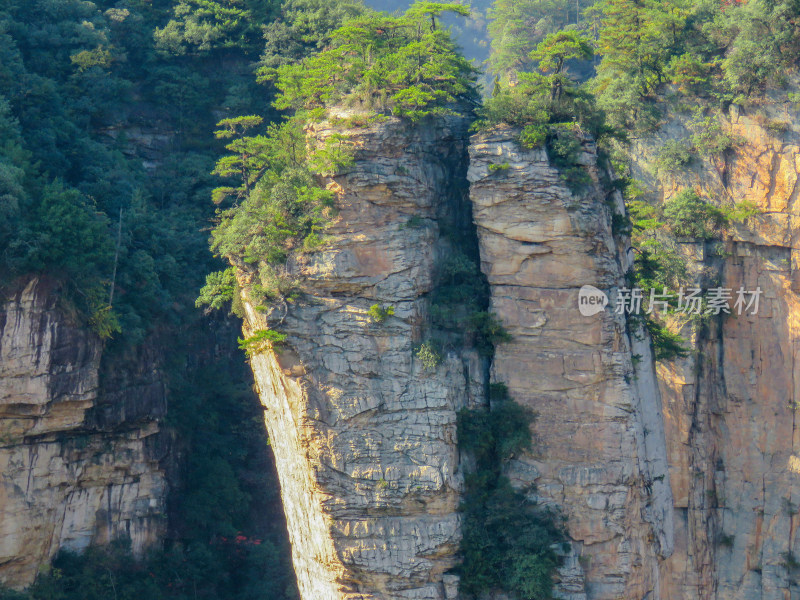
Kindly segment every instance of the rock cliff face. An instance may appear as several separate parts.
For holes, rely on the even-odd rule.
[[[0,493],[0,581],[15,588],[30,585],[39,570],[61,547],[80,550],[94,543],[105,543],[121,535],[129,536],[136,553],[159,540],[165,529],[165,476],[158,463],[163,452],[157,420],[165,410],[163,386],[154,372],[136,374],[123,370],[101,387],[98,377],[102,347],[99,340],[58,308],[58,290],[51,281],[34,279],[22,285],[0,309]]]
[[[756,204],[762,212],[728,232],[725,243],[680,243],[701,287],[762,289],[759,314],[713,318],[704,329],[692,331],[688,325],[682,331],[697,351],[688,358],[658,367],[675,510],[675,554],[662,565],[663,598],[773,599],[794,597],[800,592],[796,559],[800,552],[797,536],[800,462],[797,449],[798,363],[798,211],[800,135],[784,102],[777,97],[756,112],[733,107],[723,125],[738,143],[727,155],[698,158],[683,175],[657,178],[653,164],[661,140],[689,138],[685,120],[676,117],[663,128],[660,140],[640,145],[633,154],[637,157],[635,177],[649,182],[664,200],[685,187],[696,189],[718,204],[726,205],[747,200]]]
[[[482,362],[467,350],[450,353],[436,369],[426,369],[414,352],[429,334],[428,298],[440,259],[449,252],[443,225],[453,214],[474,215],[483,271],[491,287],[491,305],[514,339],[498,346],[489,378],[506,383],[513,398],[536,411],[533,451],[512,461],[507,472],[520,488],[534,483],[538,500],[565,512],[571,547],[559,576],[558,595],[569,600],[790,598],[800,593],[796,528],[800,502],[800,454],[795,423],[800,390],[796,382],[798,250],[796,235],[800,134],[775,104],[758,118],[733,109],[729,126],[740,142],[728,155],[699,160],[681,177],[657,178],[652,162],[662,141],[689,136],[685,123],[676,118],[664,127],[661,137],[635,147],[635,174],[666,200],[685,187],[694,187],[722,203],[753,201],[763,212],[727,233],[723,242],[678,242],[700,285],[763,290],[758,315],[712,319],[701,329],[682,329],[697,350],[685,358],[655,366],[646,334],[609,309],[587,318],[578,311],[579,288],[589,284],[607,293],[613,305],[632,258],[626,241],[611,234],[612,211],[620,211],[621,198],[601,188],[593,143],[584,139],[580,161],[594,181],[584,193],[571,194],[543,151],[520,151],[509,128],[475,136],[468,149],[463,125],[455,121],[422,130],[394,121],[346,132],[360,147],[354,168],[329,182],[339,194],[341,211],[325,251],[301,257],[290,266],[304,288],[301,300],[267,313],[258,311],[246,291],[252,275],[242,271],[247,333],[272,327],[288,335],[287,344],[251,357],[276,457],[300,587],[304,599],[457,599],[457,578],[446,573],[457,562],[461,476],[454,428],[457,409],[482,403],[486,381]],[[366,315],[372,304],[395,307],[395,314],[380,325]],[[313,132],[319,142],[335,131],[323,124]],[[471,208],[464,200],[464,181],[470,181]]]
[[[445,573],[455,564],[459,538],[459,496],[463,483],[456,444],[456,411],[484,396],[480,361],[469,353],[447,354],[436,368],[427,368],[414,354],[429,332],[427,294],[432,290],[437,260],[448,252],[439,223],[450,214],[469,214],[466,196],[466,124],[457,118],[435,127],[412,127],[394,119],[378,125],[345,131],[359,148],[353,168],[330,182],[339,193],[339,217],[327,233],[333,239],[323,251],[302,258],[291,267],[304,292],[299,300],[267,315],[256,310],[245,291],[246,334],[271,326],[289,336],[284,346],[254,355],[251,360],[277,464],[300,592],[307,600],[378,599],[442,600],[456,598],[456,577]],[[394,315],[381,324],[371,322],[367,312],[373,304],[394,307]],[[313,133],[320,142],[335,131],[322,124]],[[241,273],[244,290],[250,280]]]
[[[491,306],[514,339],[497,347],[491,379],[506,383],[512,398],[536,411],[533,452],[514,460],[508,473],[520,486],[536,485],[539,501],[557,505],[565,512],[572,549],[565,563],[558,588],[562,598],[576,599],[644,598],[659,585],[659,559],[672,552],[672,507],[659,398],[654,383],[649,346],[628,335],[625,319],[608,309],[593,316],[582,316],[578,307],[580,287],[591,284],[614,298],[628,264],[620,261],[610,226],[610,211],[598,182],[594,145],[586,139],[580,161],[596,181],[586,192],[575,195],[567,189],[543,149],[523,152],[514,140],[515,130],[501,129],[474,138],[470,151],[471,198],[480,241],[482,266],[491,286]],[[641,353],[639,368],[634,368],[632,354]],[[489,169],[492,164],[509,165],[505,170]]]
[[[458,408],[485,403],[485,369],[472,351],[450,353],[436,369],[428,369],[415,358],[415,348],[429,336],[428,299],[441,259],[450,251],[441,229],[457,215],[475,218],[483,268],[491,287],[491,307],[515,339],[497,349],[490,378],[507,384],[513,398],[536,411],[535,452],[512,461],[508,473],[519,486],[536,485],[539,502],[556,505],[566,513],[572,545],[560,575],[559,594],[568,599],[641,598],[660,587],[660,563],[673,552],[673,511],[662,410],[648,341],[641,333],[631,336],[625,319],[609,311],[583,318],[578,309],[578,291],[591,284],[614,296],[629,265],[611,231],[611,210],[599,183],[594,145],[585,139],[581,161],[595,181],[585,193],[571,194],[543,150],[523,152],[514,141],[514,130],[502,129],[474,138],[468,150],[463,125],[455,121],[425,130],[393,121],[345,132],[360,149],[353,169],[329,182],[339,193],[341,213],[329,232],[332,240],[324,251],[301,257],[289,266],[304,290],[301,300],[265,312],[257,310],[247,290],[256,275],[240,269],[246,315],[245,334],[272,328],[288,335],[286,343],[256,354],[251,359],[277,463],[300,590],[304,599],[457,599],[457,579],[446,572],[458,562],[460,476],[455,424]],[[394,307],[395,315],[381,324],[371,322],[366,311],[374,304]],[[324,125],[312,132],[318,142],[339,131]],[[471,182],[471,207],[464,199],[466,181]],[[509,169],[489,169],[492,164],[508,163]]]

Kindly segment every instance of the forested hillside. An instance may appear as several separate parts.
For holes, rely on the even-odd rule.
[[[4,3],[0,11],[0,119],[2,123],[0,219],[0,288],[10,292],[19,278],[45,276],[60,282],[62,307],[107,341],[103,360],[110,379],[119,367],[134,364],[140,355],[155,355],[167,381],[171,436],[169,534],[164,551],[135,562],[121,540],[119,547],[94,549],[81,558],[67,553],[57,558],[53,569],[42,575],[30,592],[34,598],[253,597],[293,598],[295,594],[276,482],[258,405],[236,344],[236,325],[193,309],[197,292],[216,261],[207,250],[207,229],[214,212],[209,195],[217,183],[211,171],[221,150],[212,133],[221,115],[269,109],[252,71],[264,48],[258,22],[265,22],[278,8],[262,1],[239,6],[214,3],[41,1]]]
[[[691,282],[690,269],[675,240],[714,242],[761,212],[753,204],[679,183],[681,175],[703,164],[727,181],[727,161],[743,143],[726,120],[732,105],[757,112],[772,96],[796,109],[800,96],[790,90],[800,53],[800,1],[734,0],[501,0],[467,3],[289,0],[6,0],[0,8],[0,296],[34,274],[58,280],[61,306],[104,341],[104,373],[152,348],[167,379],[173,455],[168,537],[162,550],[134,560],[124,542],[75,554],[62,552],[27,592],[1,591],[0,598],[48,600],[127,598],[297,598],[272,459],[266,452],[262,409],[253,393],[244,358],[281,345],[287,336],[276,323],[235,342],[243,311],[242,288],[259,314],[304,302],[297,269],[330,247],[329,226],[338,218],[337,190],[329,178],[350,168],[358,151],[353,134],[333,134],[317,145],[308,142],[308,130],[321,123],[361,131],[395,118],[412,128],[457,117],[470,122],[474,133],[511,125],[521,151],[545,149],[562,182],[576,197],[596,185],[583,162],[585,140],[597,142],[603,189],[622,192],[628,212],[614,215],[615,235],[630,236],[636,251],[632,285],[675,289]],[[550,598],[565,532],[557,512],[542,511],[506,478],[502,465],[534,443],[527,426],[533,420],[496,381],[490,391],[496,411],[463,412],[458,419],[462,448],[475,462],[463,502],[462,591],[475,597],[498,588],[524,599]],[[422,342],[415,355],[434,369],[453,345],[466,345],[490,362],[495,345],[511,340],[489,305],[475,244],[459,232],[448,232],[448,251],[458,250],[440,269],[431,327],[445,342]],[[649,315],[644,321],[659,362],[683,358],[689,353],[687,332]],[[631,151],[676,116],[687,124],[687,137],[664,140],[648,177],[635,167]],[[369,311],[374,326],[394,315],[394,307],[375,303]],[[781,121],[767,124],[776,135],[790,127]],[[489,168],[500,178],[510,165],[501,162]],[[675,183],[674,195],[658,191],[665,180]]]

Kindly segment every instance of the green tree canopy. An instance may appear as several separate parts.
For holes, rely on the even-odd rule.
[[[173,9],[171,20],[162,28],[156,29],[154,33],[158,48],[162,51],[177,55],[205,53],[215,49],[226,48],[252,49],[259,37],[259,29],[257,24],[265,21],[267,16],[276,9],[276,2],[272,0],[180,0]]]
[[[315,52],[322,50],[331,43],[331,32],[340,27],[345,20],[362,15],[366,10],[361,0],[287,0],[281,6],[279,16],[264,27],[265,50],[261,58],[262,74],[273,68],[300,60]]]
[[[586,35],[575,31],[561,31],[549,35],[530,52],[530,59],[539,66],[531,72],[519,72],[515,85],[498,83],[494,96],[485,101],[482,123],[488,126],[502,122],[522,127],[521,143],[528,147],[533,147],[544,143],[554,130],[551,125],[570,123],[575,120],[596,136],[605,135],[602,116],[595,108],[593,98],[570,76],[565,67],[568,60],[590,58],[593,52],[593,43]],[[566,132],[566,128],[558,127],[562,134]]]
[[[465,15],[465,8],[459,4],[447,3],[415,2],[405,15],[398,17],[372,12],[349,20],[331,34],[331,46],[297,64],[281,66],[270,74],[280,92],[275,104],[276,108],[313,111],[344,101],[359,103],[368,108],[391,111],[397,115],[416,120],[430,114],[452,113],[454,104],[475,98],[475,69],[459,52],[449,32],[437,26],[437,17],[447,12]]]
[[[586,8],[592,1],[576,2],[570,0],[495,0],[488,12],[490,20],[488,29],[491,40],[491,53],[488,61],[489,69],[504,82],[512,72],[529,71],[535,66],[535,61],[530,58],[531,53],[547,35],[562,30],[571,23],[575,23],[579,20],[578,7]]]

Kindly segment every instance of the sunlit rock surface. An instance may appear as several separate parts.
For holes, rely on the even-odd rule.
[[[271,327],[289,336],[284,345],[255,355],[251,360],[277,465],[300,590],[304,600],[374,599],[442,600],[456,598],[457,578],[447,572],[456,564],[460,530],[459,499],[463,484],[456,442],[456,412],[483,397],[481,362],[469,352],[447,354],[435,369],[426,368],[415,356],[417,347],[427,339],[429,328],[428,295],[433,285],[437,258],[448,251],[439,222],[446,214],[459,211],[466,215],[466,123],[458,118],[416,128],[393,118],[384,123],[346,131],[358,148],[355,165],[329,183],[340,192],[338,217],[326,234],[332,238],[323,250],[300,258],[293,268],[304,292],[298,300],[264,314],[256,310],[245,291],[246,333]],[[383,324],[372,323],[366,312],[376,303],[396,311]],[[312,133],[318,142],[339,131],[321,123]],[[239,271],[246,290],[249,276]]]
[[[0,582],[19,588],[31,584],[37,573],[61,547],[80,551],[90,544],[102,544],[121,536],[129,537],[136,553],[159,541],[165,530],[165,476],[158,463],[163,453],[157,420],[165,410],[163,385],[155,375],[144,383],[128,380],[125,386],[106,386],[101,394],[98,376],[102,343],[85,328],[78,325],[58,306],[58,288],[48,280],[33,279],[23,283],[0,308]]]
[[[535,485],[539,501],[557,506],[565,513],[572,550],[566,559],[557,588],[560,597],[574,599],[644,598],[658,586],[659,560],[672,552],[672,507],[659,398],[655,387],[649,347],[634,338],[633,349],[624,319],[608,309],[592,316],[582,316],[578,307],[580,287],[591,284],[614,298],[627,265],[620,261],[610,227],[611,215],[597,177],[595,146],[585,139],[580,160],[595,181],[584,191],[573,195],[540,149],[525,152],[515,143],[516,130],[501,128],[473,137],[469,175],[475,222],[478,226],[483,270],[492,288],[492,310],[498,314],[514,340],[498,346],[492,369],[492,380],[506,383],[512,398],[536,412],[533,451],[513,460],[508,473],[519,486]],[[489,169],[491,165],[508,165],[508,169]],[[631,357],[641,353],[636,369]]]

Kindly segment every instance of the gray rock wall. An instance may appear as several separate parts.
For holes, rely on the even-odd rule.
[[[25,282],[0,309],[0,582],[17,588],[31,584],[38,572],[61,547],[80,551],[90,544],[102,544],[122,535],[130,537],[135,553],[160,541],[166,529],[165,512],[166,481],[159,464],[161,448],[157,418],[165,409],[163,387],[157,380],[148,385],[149,397],[140,388],[116,389],[113,402],[120,414],[99,426],[95,410],[103,401],[98,382],[101,342],[84,328],[76,325],[57,305],[58,291],[52,281],[33,279]]]

